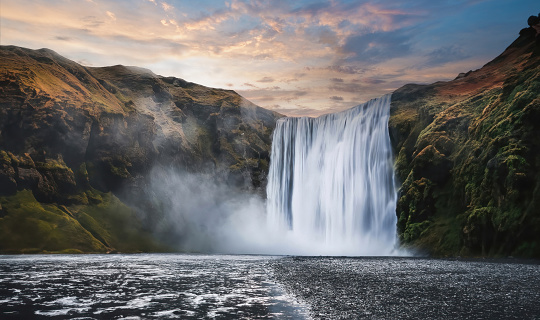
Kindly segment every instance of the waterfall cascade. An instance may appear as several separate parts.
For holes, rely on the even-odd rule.
[[[282,232],[293,239],[291,245],[299,245],[300,253],[315,254],[386,255],[394,253],[396,241],[396,211],[397,191],[393,169],[393,159],[388,128],[388,124],[391,95],[386,95],[343,112],[325,115],[318,118],[285,118],[278,120],[273,136],[272,152],[267,190],[267,216],[269,226],[277,233]]]

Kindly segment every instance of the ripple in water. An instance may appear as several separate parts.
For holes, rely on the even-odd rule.
[[[179,255],[145,254],[140,255],[0,256],[0,319],[213,319],[540,319],[540,265],[509,260],[501,262],[490,260],[454,260],[386,257],[380,258],[233,256],[211,255]]]
[[[268,263],[274,257],[236,256],[171,255],[155,255],[137,255],[39,256],[5,256],[0,258],[0,318],[33,318],[37,316],[57,318],[86,318],[105,319],[130,317],[134,319],[142,318],[225,319],[259,318],[306,319],[306,309],[274,283]]]

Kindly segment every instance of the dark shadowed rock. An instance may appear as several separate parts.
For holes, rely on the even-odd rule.
[[[536,25],[540,23],[540,19],[539,16],[530,16],[527,21],[528,25],[531,26],[531,27]]]

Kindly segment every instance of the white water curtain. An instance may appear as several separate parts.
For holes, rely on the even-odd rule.
[[[388,126],[391,95],[386,95],[343,112],[325,115],[318,118],[285,118],[278,121],[274,132],[267,195],[267,206],[268,222],[275,232],[282,232],[313,246],[313,253],[334,254],[386,255],[392,253],[396,244],[396,210],[397,191],[393,167],[393,159]]]

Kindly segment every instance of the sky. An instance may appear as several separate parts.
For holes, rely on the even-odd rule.
[[[207,86],[234,90],[258,105],[291,116],[314,116],[343,110],[388,93],[408,83],[429,83],[454,79],[460,72],[478,69],[497,56],[517,38],[519,31],[527,26],[527,18],[540,12],[537,0],[421,0],[399,1],[395,0],[365,1],[337,0],[191,0],[45,0],[0,0],[0,44],[21,46],[34,49],[49,48],[66,57],[87,66],[131,65],[148,68],[161,76],[173,76]]]

